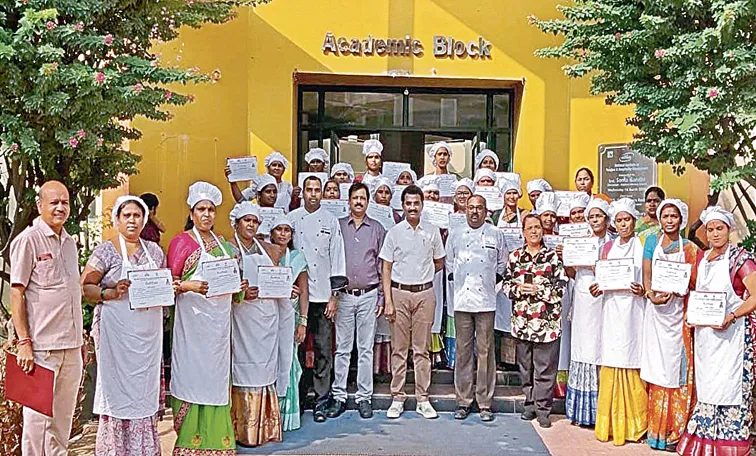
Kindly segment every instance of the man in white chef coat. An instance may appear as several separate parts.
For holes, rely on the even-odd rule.
[[[303,194],[304,206],[291,212],[288,216],[294,228],[294,247],[304,252],[308,264],[310,305],[308,315],[308,330],[313,336],[315,356],[313,374],[313,385],[317,398],[314,416],[316,422],[326,421],[326,411],[329,405],[329,394],[332,381],[331,374],[333,363],[332,340],[332,321],[336,315],[338,304],[338,292],[346,288],[347,283],[344,244],[338,219],[326,210],[321,208],[322,183],[318,177],[310,176],[304,182]],[[301,387],[301,393],[307,395],[307,387]]]
[[[474,340],[476,341],[477,361],[477,376],[475,395],[482,421],[491,421],[495,418],[491,409],[496,379],[494,331],[496,304],[496,293],[495,284],[501,280],[507,264],[509,253],[502,233],[492,225],[485,223],[487,210],[485,197],[473,195],[467,201],[467,226],[451,232],[446,244],[446,262],[453,288],[455,306],[454,310],[457,354],[454,379],[458,407],[455,413],[455,419],[466,419],[473,401]]]

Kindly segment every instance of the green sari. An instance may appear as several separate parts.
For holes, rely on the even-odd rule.
[[[648,215],[644,215],[641,219],[637,221],[636,225],[635,230],[636,235],[638,236],[642,243],[645,243],[646,238],[651,235],[656,234],[660,234],[661,230],[659,222],[655,220],[650,218]]]

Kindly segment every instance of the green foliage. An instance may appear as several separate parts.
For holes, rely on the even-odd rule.
[[[756,252],[756,221],[748,219],[746,221],[746,225],[749,235],[742,239],[739,245],[745,249],[751,252]]]
[[[561,45],[536,51],[536,55],[547,58],[567,59],[563,69],[569,77],[591,76],[591,93],[605,95],[607,104],[634,105],[634,116],[626,121],[639,129],[633,147],[643,154],[674,165],[679,174],[687,162],[714,175],[713,188],[723,189],[742,179],[754,182],[754,167],[746,164],[754,159],[753,137],[756,126],[756,0],[575,0],[568,5],[558,6],[563,18],[546,20],[529,17],[530,22],[545,32],[565,37]]]

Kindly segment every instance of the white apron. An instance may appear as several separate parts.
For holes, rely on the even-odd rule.
[[[682,355],[684,349],[683,336],[683,324],[684,298],[672,296],[666,305],[656,305],[649,301],[645,307],[641,367],[640,377],[646,382],[666,388],[679,388],[681,384],[681,377]],[[679,239],[679,248],[677,253],[664,254],[662,246],[663,234],[653,252],[652,264],[659,259],[681,263],[685,261],[682,245],[682,238]]]
[[[720,406],[742,405],[745,328],[744,318],[738,318],[726,330],[722,331],[707,327],[695,327],[694,349],[696,393],[700,402]],[[742,305],[743,301],[736,294],[731,283],[729,269],[729,250],[718,260],[711,262],[707,260],[709,252],[705,255],[698,268],[696,291],[726,292],[726,314],[733,312]]]
[[[444,298],[445,294],[445,286],[446,286],[444,278],[445,269],[442,269],[434,274],[433,283],[433,289],[436,301],[434,319],[431,331],[434,334],[441,334],[441,327],[445,302]]]
[[[571,320],[571,360],[594,365],[601,365],[602,330],[603,314],[603,296],[596,297],[592,296],[589,290],[591,285],[595,282],[595,276],[592,268],[582,267],[576,269],[576,274],[573,287],[573,292]],[[602,248],[607,238],[600,239],[600,248]]]
[[[504,332],[508,334],[511,333],[512,302],[504,291],[502,286],[497,292],[496,297],[495,330]],[[497,228],[510,228],[521,227],[521,214],[518,207],[517,214],[517,221],[513,223],[508,223],[503,221],[503,217],[501,217],[497,223]]]
[[[569,370],[569,367],[571,359],[571,316],[572,306],[573,286],[574,282],[572,279],[568,279],[562,301],[561,325],[562,333],[560,339],[560,352],[559,357],[558,370],[564,371]]]
[[[278,190],[277,195],[277,199],[273,207],[281,208],[285,211],[283,212],[288,214],[291,201],[293,190],[293,186],[289,183],[282,180],[281,182],[277,184]]]
[[[100,310],[100,338],[97,348],[98,368],[93,410],[95,414],[121,419],[139,419],[153,416],[157,413],[159,406],[162,338],[163,307],[131,310],[127,293],[123,298],[116,300],[104,301]],[[129,260],[124,239],[119,235],[122,263],[120,280],[125,280],[129,270],[155,269],[159,267],[151,257],[144,242],[140,239],[141,247],[148,261],[146,265],[140,266],[132,265]]]
[[[608,291],[604,293],[602,336],[602,365],[615,368],[636,369],[641,368],[641,345],[643,330],[644,312],[646,301],[643,296],[638,296],[629,291]],[[619,238],[615,239],[606,259],[619,259],[632,258],[634,263],[634,281],[642,284],[642,272],[643,248],[640,241],[637,237],[633,237],[628,243],[622,245]]]
[[[219,406],[229,405],[230,368],[231,364],[231,316],[232,294],[208,298],[195,292],[186,292],[178,295],[176,302],[172,360],[172,374],[170,391],[173,397],[192,404]],[[203,263],[217,259],[205,251],[204,243],[198,231],[194,228],[194,236],[200,247],[201,254],[195,272],[188,280],[202,280]],[[210,232],[224,253],[222,259],[231,257],[215,234]]]

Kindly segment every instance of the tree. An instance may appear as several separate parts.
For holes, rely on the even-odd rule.
[[[632,147],[645,155],[672,164],[676,172],[682,173],[687,163],[712,174],[712,189],[715,193],[728,188],[743,194],[735,199],[740,203],[742,197],[755,213],[756,209],[741,181],[756,185],[754,162],[756,125],[756,0],[575,0],[569,5],[558,6],[564,17],[544,21],[530,15],[529,21],[543,31],[565,37],[561,45],[537,50],[539,57],[568,59],[563,71],[571,78],[591,76],[591,94],[605,95],[607,104],[634,106],[634,115],[626,121],[638,130]]]
[[[138,116],[163,121],[169,120],[168,105],[179,106],[193,101],[191,95],[175,93],[165,88],[167,84],[201,83],[213,79],[195,68],[184,69],[164,64],[153,51],[153,44],[176,39],[182,26],[197,28],[206,23],[218,24],[233,19],[238,7],[263,3],[267,0],[0,0],[0,158],[0,247],[0,254],[7,261],[10,243],[36,216],[35,191],[46,180],[59,179],[69,187],[72,200],[71,229],[76,232],[80,222],[88,215],[90,205],[100,190],[119,185],[119,176],[136,174],[139,157],[123,149],[124,142],[139,139],[140,133],[130,122]],[[0,270],[1,277],[8,280],[7,272]],[[17,203],[12,214],[11,199]]]

